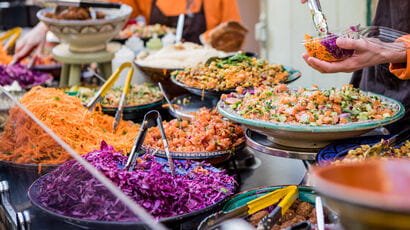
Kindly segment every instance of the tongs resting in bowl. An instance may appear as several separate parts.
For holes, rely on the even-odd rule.
[[[169,151],[168,143],[166,137],[164,129],[162,123],[162,118],[159,112],[155,110],[152,110],[145,114],[143,121],[133,147],[130,153],[126,164],[124,168],[129,171],[133,171],[143,143],[150,124],[148,123],[151,121],[155,121],[159,128],[161,134],[164,147],[168,160],[169,168],[173,176],[175,176],[175,169],[171,155]]]
[[[93,111],[98,102],[99,102],[112,87],[117,80],[120,75],[121,72],[126,68],[131,68],[128,72],[126,80],[118,107],[115,116],[115,120],[113,126],[113,128],[114,132],[119,123],[122,117],[122,112],[124,105],[126,101],[126,97],[129,91],[130,86],[132,77],[134,72],[133,65],[131,62],[124,62],[104,84],[100,89],[95,95],[92,100],[88,103],[87,107],[89,111]]]
[[[244,205],[227,212],[222,211],[214,214],[209,217],[202,222],[198,228],[199,230],[214,229],[218,227],[223,221],[234,218],[244,218],[251,215],[272,205],[280,201],[281,201],[278,205],[272,212],[272,216],[267,216],[264,220],[263,218],[261,225],[257,227],[263,229],[269,226],[273,226],[274,222],[279,219],[275,217],[279,217],[286,212],[293,202],[298,196],[298,190],[297,186],[292,185],[276,190],[258,198],[254,200],[248,202]]]

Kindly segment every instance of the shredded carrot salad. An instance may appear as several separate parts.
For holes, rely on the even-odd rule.
[[[80,154],[85,154],[99,148],[101,141],[105,140],[109,145],[113,145],[116,150],[123,150],[125,154],[130,151],[133,145],[134,140],[139,130],[139,125],[125,121],[121,121],[114,134],[112,130],[114,118],[103,114],[99,111],[89,112],[81,103],[80,99],[66,94],[60,90],[51,88],[35,87],[20,99],[20,102],[40,120],[77,152]],[[0,134],[0,160],[12,161],[17,163],[42,164],[58,164],[62,163],[70,158],[68,154],[47,134],[16,105],[10,111],[10,118],[4,128],[4,132]]]
[[[244,136],[242,128],[238,125],[228,121],[224,120],[222,116],[215,110],[210,111],[210,110],[203,108],[195,113],[195,117],[192,121],[175,119],[168,122],[164,121],[163,124],[170,150],[176,152],[205,152],[225,150],[231,149],[244,142]],[[158,127],[149,128],[144,144],[145,146],[157,149],[163,149],[162,137]]]
[[[304,45],[307,52],[309,56],[314,57],[318,59],[330,62],[335,62],[340,60],[336,58],[329,52],[325,46],[321,44],[321,40],[319,39],[314,39],[310,36],[306,34],[305,35],[305,41]]]

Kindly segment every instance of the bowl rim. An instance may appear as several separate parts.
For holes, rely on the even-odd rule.
[[[39,20],[48,24],[64,26],[85,26],[115,22],[124,18],[128,18],[131,14],[133,9],[129,6],[125,4],[121,4],[121,8],[117,10],[119,11],[123,11],[123,13],[119,15],[115,15],[111,17],[101,19],[81,20],[60,20],[46,17],[43,13],[53,10],[53,8],[46,8],[39,10],[36,14],[36,15]],[[105,9],[103,8],[95,8],[98,9]]]
[[[372,120],[356,122],[353,122],[345,124],[329,125],[315,126],[300,124],[301,125],[293,124],[289,124],[277,122],[267,121],[255,119],[246,119],[239,115],[228,106],[221,100],[218,102],[217,107],[219,113],[225,117],[231,120],[242,124],[246,126],[252,126],[261,128],[283,130],[283,131],[302,132],[320,133],[335,132],[339,132],[354,131],[365,130],[374,128],[392,123],[402,118],[405,113],[405,109],[402,103],[394,99],[375,93],[364,91],[361,92],[365,93],[370,96],[376,96],[383,100],[387,101],[393,106],[398,106],[399,108],[397,112],[391,117],[383,119],[377,120]]]
[[[378,210],[383,210],[393,212],[400,212],[410,214],[410,198],[409,198],[403,202],[403,199],[399,199],[404,195],[390,194],[385,194],[380,192],[369,190],[360,189],[349,185],[345,185],[324,179],[320,174],[336,167],[351,167],[356,165],[377,164],[383,164],[381,167],[387,162],[403,162],[408,160],[393,159],[388,161],[383,161],[371,160],[364,162],[345,163],[340,165],[335,165],[320,167],[316,167],[310,171],[310,178],[313,186],[316,192],[325,197],[336,200],[339,202],[347,203],[353,205],[357,205]],[[355,194],[355,196],[346,196],[346,194]]]

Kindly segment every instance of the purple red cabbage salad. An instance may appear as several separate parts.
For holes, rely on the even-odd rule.
[[[337,46],[336,41],[339,36],[335,34],[329,33],[327,36],[322,39],[321,40],[321,45],[325,46],[327,51],[334,57],[337,59],[341,59],[352,56],[354,52],[354,50],[341,48]]]
[[[0,65],[0,85],[2,86],[11,85],[15,81],[19,82],[20,87],[25,89],[33,87],[42,84],[51,79],[51,75],[50,74],[37,71],[30,70],[25,66],[21,64],[17,64],[13,65]]]
[[[134,171],[129,172],[123,168],[128,158],[115,150],[104,142],[99,149],[82,156],[97,169],[110,179],[127,195],[143,207],[157,219],[180,215],[202,209],[212,205],[232,194],[237,184],[233,177],[228,175],[224,171],[211,167],[208,163],[188,161],[173,161],[177,172],[175,178],[170,174],[165,161],[159,161],[150,154],[138,159],[138,163]],[[77,162],[73,160],[67,162],[40,180],[38,186],[39,190],[37,199],[41,205],[59,214],[76,218],[106,221],[117,221],[126,222],[139,220],[98,181]]]

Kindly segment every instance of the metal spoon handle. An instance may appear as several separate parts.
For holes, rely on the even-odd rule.
[[[158,85],[160,89],[162,94],[164,97],[166,101],[169,105],[170,106],[170,110],[175,114],[176,114],[175,108],[173,106],[164,89],[161,83],[159,82],[158,81]]]

